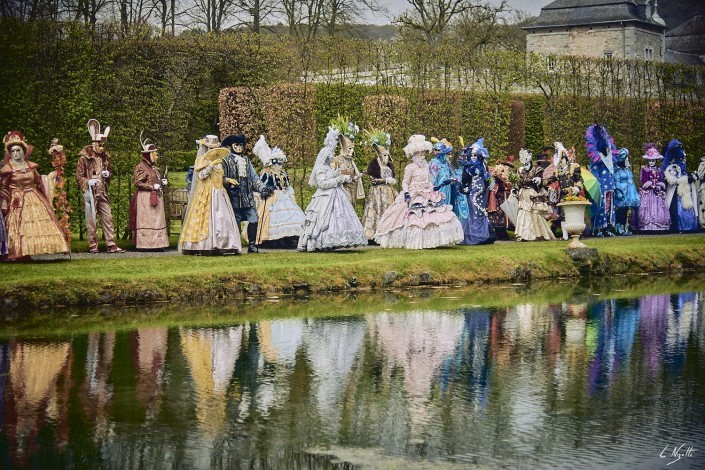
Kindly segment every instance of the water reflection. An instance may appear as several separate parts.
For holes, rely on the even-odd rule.
[[[693,293],[601,300],[585,296],[556,304],[522,304],[502,308],[466,307],[451,311],[385,312],[354,317],[273,319],[211,328],[140,328],[126,333],[102,332],[56,340],[15,338],[0,345],[0,466],[7,467],[253,467],[331,467],[331,454],[354,448],[356,462],[386,466],[389,462],[537,466],[664,466],[658,455],[667,443],[705,443],[705,359],[704,295]]]

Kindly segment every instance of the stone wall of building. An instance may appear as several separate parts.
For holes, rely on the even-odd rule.
[[[549,55],[571,55],[600,58],[604,58],[607,54],[611,54],[613,58],[644,59],[644,51],[647,46],[653,50],[653,61],[663,61],[662,45],[664,36],[658,34],[642,30],[633,26],[616,26],[578,26],[545,30],[530,31],[527,35],[527,51]]]

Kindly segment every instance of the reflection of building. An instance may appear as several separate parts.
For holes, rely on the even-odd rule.
[[[668,28],[657,12],[657,0],[587,0],[555,0],[542,8],[539,17],[532,23],[524,28],[527,33],[527,51],[548,55],[572,55],[601,58],[642,59],[663,62],[665,51],[664,31]]]
[[[18,340],[11,343],[9,350],[10,354],[9,375],[7,386],[6,403],[3,412],[6,418],[5,431],[9,442],[11,457],[14,463],[20,466],[26,465],[38,445],[37,437],[40,430],[48,421],[55,424],[57,440],[68,439],[67,432],[67,404],[70,385],[71,359],[71,346],[70,342],[48,343],[37,343]]]

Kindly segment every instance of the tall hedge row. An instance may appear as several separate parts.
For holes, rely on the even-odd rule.
[[[111,191],[119,236],[125,236],[132,170],[139,158],[139,131],[156,141],[162,153],[161,163],[173,170],[186,168],[195,158],[195,139],[203,135],[245,132],[252,143],[264,132],[272,145],[280,145],[289,156],[292,177],[303,206],[309,171],[331,118],[346,115],[362,127],[381,127],[392,133],[392,154],[399,167],[403,166],[402,146],[411,133],[448,138],[456,144],[459,134],[469,143],[482,136],[493,157],[504,157],[524,146],[535,151],[556,139],[577,147],[583,158],[583,131],[593,121],[604,123],[613,134],[618,145],[630,148],[635,156],[641,155],[641,145],[650,140],[664,146],[671,137],[682,139],[694,167],[705,150],[705,68],[641,62],[608,61],[569,57],[554,58],[549,69],[545,58],[494,51],[471,54],[462,47],[328,38],[309,42],[267,35],[235,34],[116,38],[108,31],[90,31],[75,23],[20,23],[8,18],[0,22],[0,132],[20,129],[37,149],[32,157],[46,174],[51,170],[47,149],[52,137],[58,137],[69,155],[68,175],[74,172],[77,152],[90,141],[85,124],[92,117],[113,128],[108,143],[118,175]],[[75,185],[69,185],[74,233],[83,229],[80,194]],[[372,154],[370,149],[358,148],[359,164],[364,167]]]

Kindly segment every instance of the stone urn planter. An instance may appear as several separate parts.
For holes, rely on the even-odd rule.
[[[585,218],[585,209],[592,204],[588,201],[568,201],[557,204],[557,206],[562,208],[565,216],[565,222],[564,226],[566,230],[572,238],[572,239],[567,248],[586,248],[586,245],[579,241],[579,236],[586,229]]]

